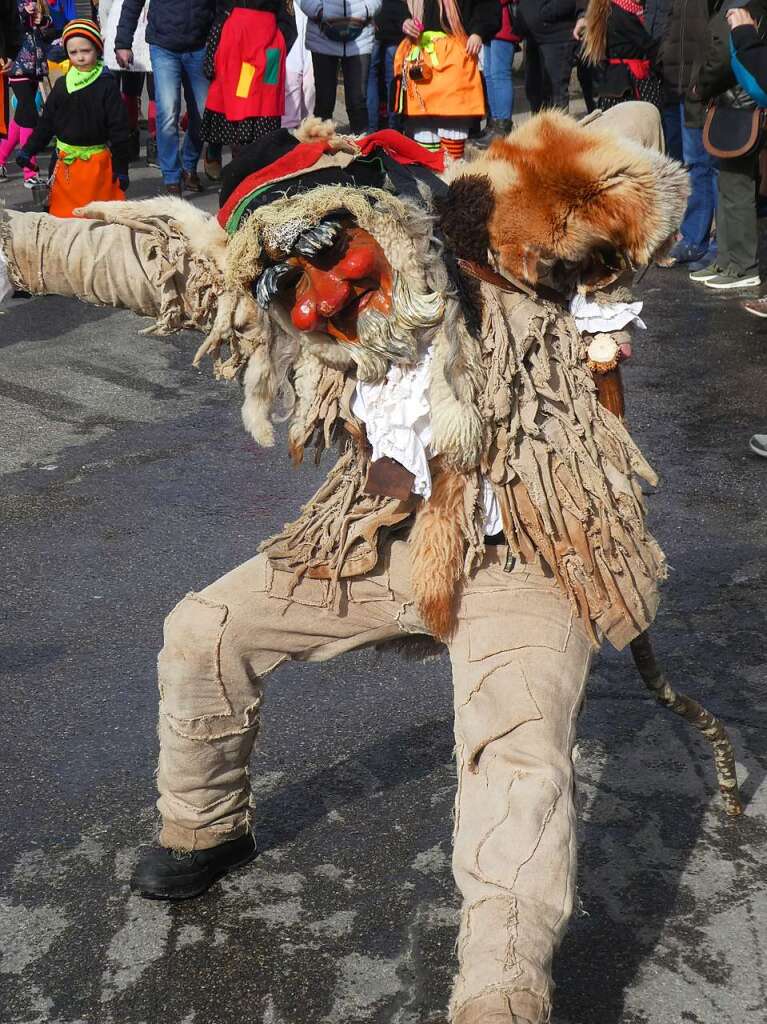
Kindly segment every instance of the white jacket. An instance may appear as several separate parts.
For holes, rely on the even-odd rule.
[[[313,52],[338,56],[352,56],[372,53],[375,29],[373,19],[382,6],[382,0],[298,0],[299,7],[309,18],[306,31],[306,48]],[[319,21],[321,16],[327,19],[352,17],[366,19],[368,23],[357,38],[345,43],[338,42],[327,37],[320,29]]]
[[[111,69],[120,69],[115,56],[115,38],[124,0],[100,0],[99,7],[99,15],[104,44],[104,63]],[[151,67],[149,47],[145,39],[145,34],[147,21],[148,3],[147,2],[141,12],[134,37],[132,47],[134,62],[128,70],[139,72],[151,72]]]

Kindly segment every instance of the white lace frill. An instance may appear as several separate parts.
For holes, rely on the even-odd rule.
[[[365,426],[368,440],[372,447],[372,460],[388,457],[396,460],[414,475],[413,492],[427,500],[431,495],[432,487],[429,459],[436,454],[431,447],[432,438],[429,390],[432,352],[430,347],[419,362],[411,368],[391,367],[383,381],[377,385],[358,382],[351,405],[351,411]],[[494,534],[502,530],[501,516],[496,496],[488,480],[483,478],[482,496],[485,512],[485,533]]]
[[[643,305],[643,301],[600,303],[591,300],[577,292],[571,299],[570,310],[579,332],[593,334],[619,331],[632,324],[642,329],[646,329],[646,325],[640,316]]]

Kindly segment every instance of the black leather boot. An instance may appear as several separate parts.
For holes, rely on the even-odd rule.
[[[256,856],[256,843],[250,832],[240,837],[212,848],[188,852],[173,850],[163,847],[152,847],[143,852],[130,880],[130,886],[133,891],[145,898],[175,900],[189,899],[200,895],[206,891],[215,880],[228,872],[251,861]]]

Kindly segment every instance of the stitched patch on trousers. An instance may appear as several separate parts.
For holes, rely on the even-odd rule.
[[[387,570],[348,580],[348,598],[351,603],[357,604],[384,601],[393,601],[394,597],[389,584],[389,574]]]
[[[266,568],[267,580],[266,588],[271,597],[292,602],[301,605],[322,608],[328,607],[330,599],[330,580],[314,579],[305,576],[297,582],[294,574],[288,571],[277,569],[269,563]]]
[[[225,692],[220,673],[220,645],[228,615],[228,606],[208,601],[192,593],[182,600],[167,617],[165,631],[166,641],[159,659],[159,685],[165,712],[177,719],[189,721],[210,717],[231,715],[232,709]]]
[[[531,586],[512,591],[507,590],[503,597],[496,593],[475,593],[465,596],[461,606],[460,617],[468,626],[468,660],[473,662],[525,647],[544,647],[561,652],[565,650],[572,627],[572,610],[564,596],[550,587]],[[499,628],[499,608],[503,613],[503,628]]]
[[[504,806],[499,806],[497,820],[480,839],[475,857],[475,867],[477,874],[483,881],[515,890],[521,870],[533,860],[561,795],[561,790],[553,780],[537,772],[514,774],[509,786],[502,792]]]
[[[505,663],[479,680],[467,699],[456,710],[455,720],[457,733],[463,738],[470,770],[476,771],[478,761],[482,752],[487,745],[527,722],[541,720],[543,715],[529,688],[525,675],[519,666]]]

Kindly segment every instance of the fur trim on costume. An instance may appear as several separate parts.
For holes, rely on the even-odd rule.
[[[327,142],[335,152],[359,153],[359,149],[352,136],[338,134],[335,122],[331,120],[325,120],[315,116],[311,116],[304,119],[301,123],[292,133],[300,143],[308,143],[322,141]]]
[[[412,586],[418,610],[429,631],[439,640],[446,640],[455,629],[456,587],[463,572],[465,548],[464,503],[467,480],[463,474],[447,469],[434,477],[431,497],[417,511],[409,539]]]
[[[449,227],[461,220],[462,195],[473,178],[479,195],[485,195],[489,183],[496,199],[488,224],[491,260],[503,271],[534,284],[555,268],[576,268],[582,290],[591,290],[613,280],[626,263],[633,267],[646,265],[675,232],[683,216],[689,192],[686,170],[673,160],[592,125],[585,132],[571,117],[553,110],[535,116],[503,140],[495,140],[483,155],[449,172],[450,192],[443,204],[443,214]]]

